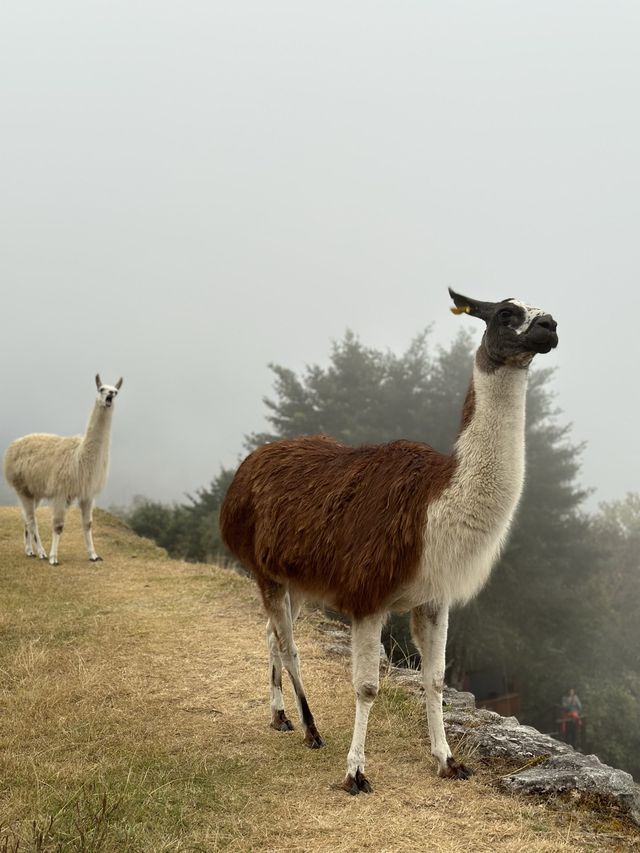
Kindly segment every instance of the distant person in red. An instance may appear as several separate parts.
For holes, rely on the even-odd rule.
[[[568,692],[562,699],[562,718],[561,729],[564,740],[575,747],[578,739],[578,732],[582,724],[581,718],[582,708],[582,703],[574,688],[570,688]]]

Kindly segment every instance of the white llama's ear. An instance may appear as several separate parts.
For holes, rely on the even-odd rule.
[[[115,388],[119,390],[121,387],[123,383],[123,378],[121,377],[115,384]]]
[[[99,391],[102,386],[102,382],[99,373],[97,373],[95,378],[96,386]]]

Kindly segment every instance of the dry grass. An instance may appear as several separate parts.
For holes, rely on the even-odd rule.
[[[351,733],[353,706],[347,660],[326,655],[312,616],[300,621],[298,636],[308,695],[327,747],[319,752],[305,749],[299,732],[281,735],[268,728],[267,666],[261,609],[252,583],[225,570],[168,560],[155,546],[132,535],[120,522],[102,513],[97,516],[94,535],[106,562],[94,565],[86,561],[75,510],[70,513],[61,548],[62,564],[55,569],[21,555],[21,526],[17,510],[0,509],[1,602],[0,607],[0,853],[20,851],[336,851],[547,851],[631,849],[637,840],[626,825],[591,817],[587,812],[504,795],[494,787],[499,768],[484,768],[467,784],[436,779],[429,753],[423,711],[397,687],[385,682],[372,714],[368,743],[368,768],[376,793],[352,798],[339,789]],[[43,511],[41,523],[47,529],[49,516]]]

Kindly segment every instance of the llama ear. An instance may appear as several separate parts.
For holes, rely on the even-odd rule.
[[[123,378],[121,376],[115,384],[115,388],[119,390],[122,386],[123,382]]]
[[[486,323],[490,320],[495,310],[496,303],[478,301],[459,294],[449,288],[449,293],[455,304],[451,309],[452,313],[457,314],[466,313],[484,320]]]
[[[95,378],[96,386],[99,391],[102,386],[102,382],[99,373],[97,373]]]

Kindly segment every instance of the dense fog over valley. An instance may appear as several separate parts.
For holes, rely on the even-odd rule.
[[[209,482],[221,465],[234,466],[247,433],[265,429],[264,395],[271,395],[270,361],[301,372],[308,363],[327,365],[331,344],[351,328],[365,345],[400,353],[428,326],[433,344],[449,345],[463,325],[480,334],[471,320],[450,316],[447,285],[484,300],[516,296],[552,312],[559,324],[560,347],[543,362],[556,368],[553,387],[574,441],[586,443],[580,480],[593,491],[588,506],[637,488],[640,460],[635,434],[640,190],[638,183],[638,6],[622,3],[454,4],[282,3],[112,3],[102,7],[64,0],[53,5],[5,3],[0,30],[0,83],[4,122],[1,160],[3,412],[0,445],[26,432],[82,433],[94,398],[94,374],[126,380],[115,411],[111,476],[99,504],[127,504],[136,493],[171,502]]]

